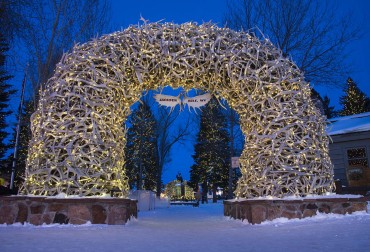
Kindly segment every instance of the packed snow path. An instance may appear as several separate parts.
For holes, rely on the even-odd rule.
[[[124,226],[93,225],[89,224],[80,226],[70,225],[51,225],[37,226],[16,224],[12,225],[0,225],[0,251],[112,251],[146,251],[150,252],[161,251],[207,251],[310,251],[369,251],[370,245],[370,214],[360,213],[345,216],[331,214],[327,215],[321,214],[313,218],[294,220],[281,219],[270,222],[265,222],[259,225],[253,225],[224,217],[222,203],[202,205],[198,208],[189,206],[173,206],[146,212],[139,212],[139,219],[131,221]]]

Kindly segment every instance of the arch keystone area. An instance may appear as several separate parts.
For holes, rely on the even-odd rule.
[[[126,143],[124,123],[130,112],[130,106],[140,99],[142,91],[169,85],[174,88],[182,87],[186,90],[194,88],[206,90],[218,98],[224,98],[240,116],[241,128],[245,136],[245,145],[240,160],[241,176],[236,191],[237,197],[274,196],[320,194],[333,191],[333,167],[328,154],[328,138],[325,132],[325,121],[311,101],[309,85],[305,82],[302,74],[293,62],[283,57],[281,52],[267,40],[260,40],[252,34],[221,28],[209,23],[201,25],[187,23],[179,25],[171,23],[145,23],[141,26],[132,26],[121,32],[116,32],[74,47],[71,53],[65,54],[56,68],[54,76],[48,80],[39,102],[37,111],[32,116],[32,138],[30,145],[23,193],[52,196],[61,193],[84,196],[106,194],[113,188],[119,188],[122,197],[127,196],[128,186],[124,168],[125,162],[124,147]]]

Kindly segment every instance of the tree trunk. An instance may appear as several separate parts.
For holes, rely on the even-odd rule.
[[[213,184],[213,189],[212,187],[213,195],[213,203],[217,203],[217,194],[216,196],[217,190],[217,185],[215,184]]]
[[[156,194],[157,198],[160,198],[161,193],[161,189],[162,183],[161,182],[161,178],[157,178],[156,188],[157,190]]]
[[[232,158],[234,154],[234,135],[235,117],[233,113],[235,113],[230,107],[230,112],[229,116],[230,122],[230,164],[228,176],[229,176],[228,181],[228,192],[227,199],[232,199],[233,197],[233,175]]]
[[[156,191],[157,189],[156,194],[157,198],[160,198],[161,194],[162,186],[162,182],[161,178],[162,172],[158,171],[157,175],[156,186]],[[160,169],[160,167],[157,168]]]
[[[207,203],[208,205],[208,196],[207,198],[208,190],[208,186],[206,181],[202,183],[202,204]]]

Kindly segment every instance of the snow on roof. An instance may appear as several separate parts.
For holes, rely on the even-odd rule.
[[[326,131],[327,131],[328,135],[336,135],[349,133],[366,131],[370,131],[370,112],[366,112],[366,113],[334,118],[328,120],[328,123]]]

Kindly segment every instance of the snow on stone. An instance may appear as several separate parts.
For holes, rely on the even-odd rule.
[[[68,195],[65,193],[60,193],[54,196],[44,196],[40,195],[28,194],[25,196],[30,197],[36,197],[49,198],[66,199],[64,198],[73,199],[78,199],[82,198],[82,196],[76,195]],[[83,198],[113,198],[110,196],[111,195],[106,193],[101,195],[87,196],[83,196]],[[24,195],[12,195],[12,197],[24,197]]]
[[[309,199],[322,199],[339,198],[359,198],[363,197],[363,195],[345,194],[327,193],[324,195],[308,195],[304,198]],[[296,199],[302,197],[295,197],[297,196],[293,197]]]
[[[289,196],[283,197],[281,198],[272,196],[258,197],[248,199],[240,198],[236,198],[231,200],[227,200],[227,201],[234,202],[238,202],[252,200],[295,200],[314,199],[324,199],[343,198],[348,198],[346,199],[353,198],[359,198],[363,197],[363,195],[343,194],[329,193],[324,194],[326,195],[315,195],[315,194],[304,196],[306,197],[294,196]]]

